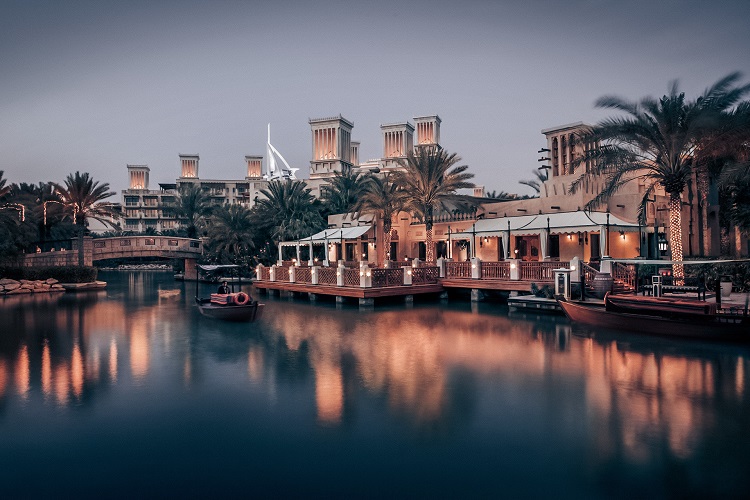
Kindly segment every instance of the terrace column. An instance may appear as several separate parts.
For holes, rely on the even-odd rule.
[[[607,241],[606,233],[607,234],[606,226],[600,226],[600,235],[599,239],[600,243],[600,257],[608,256]]]
[[[508,259],[510,255],[509,242],[509,238],[507,233],[503,231],[501,234],[501,239],[503,248],[504,258]]]
[[[283,264],[282,255],[282,246],[281,242],[279,242],[278,247],[278,258],[277,265],[281,266]]]
[[[520,280],[520,265],[519,267],[520,261],[517,259],[509,259],[510,271],[510,279],[515,281]]]
[[[313,252],[313,245],[312,238],[309,243],[309,253],[308,266],[312,267],[314,265]]]
[[[540,235],[540,260],[549,261],[550,259],[548,244],[549,236],[549,230],[543,229]]]
[[[300,246],[299,241],[297,241],[296,246],[296,265],[299,265],[301,260],[300,255]]]

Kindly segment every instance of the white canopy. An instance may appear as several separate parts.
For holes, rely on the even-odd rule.
[[[334,242],[338,240],[357,240],[373,227],[370,225],[327,229],[311,236],[298,240],[280,243],[281,246],[293,246],[309,244],[324,244],[327,242]]]
[[[478,220],[472,230],[454,233],[453,238],[469,238],[475,236],[492,236],[503,237],[510,230],[514,236],[529,235],[540,235],[549,228],[551,234],[573,233],[587,231],[598,231],[603,227],[607,227],[607,218],[609,214],[609,228],[614,231],[635,232],[639,231],[640,225],[623,220],[611,214],[604,212],[591,212],[578,211],[570,212],[504,217]]]

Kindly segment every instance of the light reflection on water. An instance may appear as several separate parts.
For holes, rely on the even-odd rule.
[[[750,420],[747,396],[748,349],[744,347],[665,340],[573,328],[559,317],[511,314],[501,305],[457,303],[380,306],[369,313],[327,303],[312,305],[302,300],[268,298],[263,322],[247,326],[202,319],[193,305],[194,284],[175,283],[167,273],[102,273],[110,285],[106,291],[76,295],[17,297],[0,300],[0,472],[14,494],[78,491],[89,494],[117,484],[123,468],[134,471],[128,487],[119,485],[120,495],[143,491],[170,494],[247,493],[340,496],[498,494],[575,496],[736,494],[748,487]],[[91,483],[72,482],[62,464],[44,484],[24,482],[36,476],[37,455],[66,457],[98,477]],[[237,474],[237,467],[255,464],[257,474]]]

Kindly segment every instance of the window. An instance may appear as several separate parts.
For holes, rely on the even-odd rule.
[[[145,245],[155,245],[155,239],[153,238],[146,238],[144,242]]]

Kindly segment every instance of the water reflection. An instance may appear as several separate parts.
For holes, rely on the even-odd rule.
[[[35,399],[62,407],[93,404],[113,387],[128,389],[119,396],[143,405],[147,394],[171,394],[185,389],[210,387],[212,391],[256,391],[241,394],[263,394],[271,408],[282,398],[293,408],[310,404],[315,425],[328,429],[346,429],[364,415],[394,416],[396,422],[427,440],[441,440],[469,433],[518,433],[532,443],[540,432],[548,442],[565,441],[572,447],[585,446],[588,458],[604,471],[613,463],[658,464],[698,457],[703,464],[708,450],[728,452],[737,440],[748,443],[747,350],[739,347],[649,339],[573,329],[564,320],[549,316],[510,315],[501,306],[456,304],[385,308],[367,312],[325,303],[313,306],[303,302],[269,298],[264,322],[249,326],[213,322],[200,317],[191,303],[195,284],[180,284],[156,273],[129,273],[123,278],[112,277],[109,290],[102,293],[0,300],[0,313],[8,330],[0,339],[0,417],[15,405],[27,405]]]

